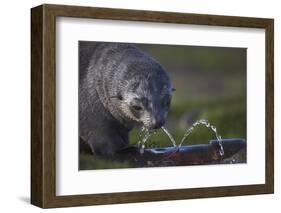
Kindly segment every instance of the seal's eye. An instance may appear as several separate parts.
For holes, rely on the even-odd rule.
[[[123,99],[122,95],[118,94],[117,97],[121,102]]]
[[[132,108],[137,111],[141,111],[143,108],[141,106],[137,105],[133,105]]]

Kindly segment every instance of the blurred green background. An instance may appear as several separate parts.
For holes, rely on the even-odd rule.
[[[240,48],[209,47],[189,46],[165,45],[143,44],[136,44],[136,46],[156,59],[167,71],[176,90],[173,95],[168,118],[165,125],[179,144],[187,128],[191,126],[193,122],[199,119],[207,119],[211,124],[216,126],[219,134],[224,138],[242,138],[246,139],[246,48]],[[104,159],[100,159],[84,153],[80,154],[80,169],[117,168],[131,167],[127,162],[114,162]],[[198,125],[184,143],[183,145],[201,144],[208,143],[210,139],[215,139],[215,134],[208,128]],[[167,137],[160,129],[157,134],[153,135],[146,144],[146,148],[151,148],[167,146],[173,146]],[[133,130],[130,134],[130,144],[135,145],[138,141],[138,130]]]

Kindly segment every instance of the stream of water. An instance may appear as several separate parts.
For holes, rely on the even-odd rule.
[[[187,129],[179,145],[177,146],[181,147],[183,143],[189,135],[193,132],[195,127],[198,125],[204,125],[206,127],[211,129],[215,134],[217,140],[218,140],[220,148],[220,152],[219,150],[221,156],[224,155],[224,150],[222,144],[222,137],[219,135],[215,126],[210,124],[209,121],[205,120],[206,119],[202,119],[200,120],[199,120],[192,124],[190,128]]]
[[[215,126],[210,124],[210,122],[204,119],[201,119],[192,124],[185,132],[185,133],[182,139],[178,145],[177,144],[175,140],[169,131],[163,126],[161,128],[163,131],[168,137],[170,141],[175,148],[180,148],[184,142],[188,137],[194,130],[196,126],[201,125],[211,129],[215,134],[217,140],[218,140],[220,148],[219,152],[222,157],[224,154],[224,150],[222,144],[222,137],[219,135],[217,130]],[[142,127],[139,133],[139,140],[138,145],[140,149],[140,153],[143,153],[145,148],[145,144],[148,140],[151,135],[156,133],[156,131],[154,130],[150,130],[143,127]]]
[[[145,144],[149,138],[155,131],[150,130],[144,127],[142,127],[138,135],[139,138],[138,145],[141,155],[143,152],[144,154]]]
[[[163,126],[161,128],[166,134],[168,136],[174,147],[177,147],[176,141],[175,140],[167,129]]]

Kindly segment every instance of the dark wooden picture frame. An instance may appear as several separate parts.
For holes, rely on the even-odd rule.
[[[273,19],[256,18],[225,16],[192,14],[146,11],[73,6],[53,5],[42,5],[31,9],[31,115],[31,203],[42,208],[90,205],[122,203],[154,201],[213,197],[274,193],[274,188],[274,72],[274,23]],[[56,196],[56,78],[56,70],[55,66],[56,62],[56,17],[70,17],[103,19],[168,23],[223,26],[255,28],[260,28],[265,29],[266,39],[266,119],[266,145],[265,154],[266,158],[265,179],[265,184],[200,188],[131,192],[78,195],[60,196]]]

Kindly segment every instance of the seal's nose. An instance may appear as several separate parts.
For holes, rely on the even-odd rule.
[[[162,127],[164,125],[165,121],[164,119],[160,118],[156,119],[153,120],[152,128],[154,129],[158,129]]]

